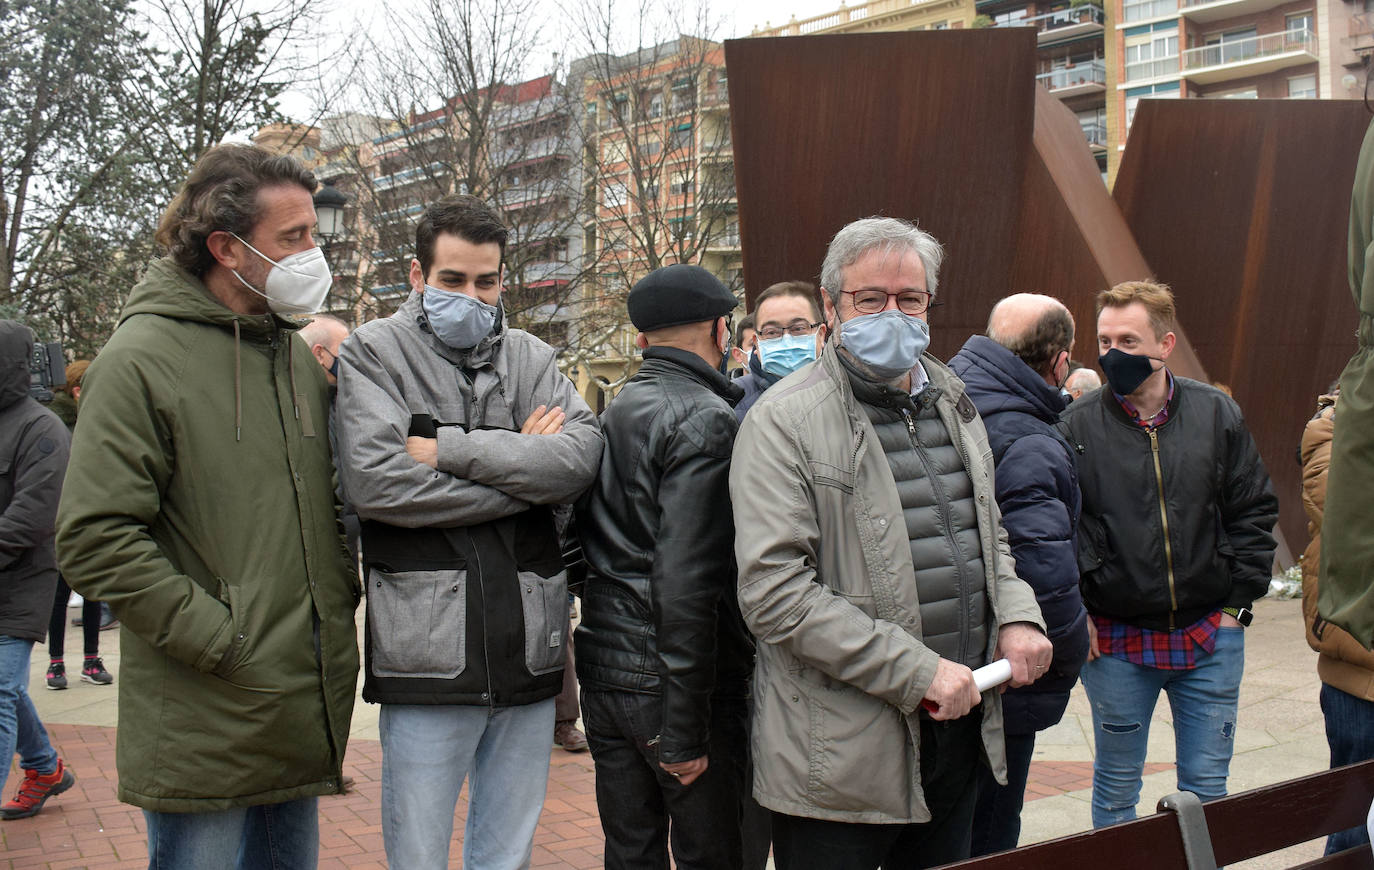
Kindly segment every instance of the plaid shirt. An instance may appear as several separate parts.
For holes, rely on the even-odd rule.
[[[1171,631],[1159,631],[1141,628],[1104,617],[1091,616],[1097,631],[1100,652],[1135,664],[1162,669],[1185,670],[1194,668],[1197,649],[1209,655],[1213,652],[1222,614],[1219,609],[1188,626]],[[1169,404],[1174,394],[1174,378],[1166,371],[1168,392],[1165,405],[1152,418],[1144,419],[1126,397],[1113,393],[1125,412],[1140,428],[1153,429],[1167,421]]]

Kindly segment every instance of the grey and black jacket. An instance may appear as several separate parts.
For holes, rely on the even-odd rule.
[[[345,495],[362,521],[362,546],[368,596],[364,700],[381,703],[513,706],[556,696],[561,686],[567,617],[566,578],[550,506],[572,501],[593,481],[603,440],[593,414],[557,368],[553,349],[529,334],[502,326],[469,352],[450,349],[431,333],[415,292],[392,317],[362,325],[341,347],[337,405],[340,476]],[[518,428],[539,405],[563,407],[568,418],[557,435],[524,435]],[[438,470],[417,462],[405,452],[408,435],[437,438]]]
[[[1167,421],[1153,430],[1143,428],[1130,419],[1107,386],[1074,401],[1063,415],[1063,429],[1079,453],[1082,512],[1077,540],[1083,600],[1089,612],[1152,630],[1181,629],[1223,606],[1246,607],[1267,592],[1275,548],[1273,533],[1279,506],[1267,472],[1237,404],[1218,389],[1177,376]]]
[[[61,419],[28,395],[33,338],[28,328],[12,321],[0,321],[0,635],[35,641],[44,639],[58,575],[54,545],[55,519],[70,448],[70,436]]]

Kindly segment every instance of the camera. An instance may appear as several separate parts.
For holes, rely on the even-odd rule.
[[[52,388],[66,386],[65,361],[60,343],[54,342],[49,343],[35,342],[29,365],[30,377],[29,395],[40,402],[49,403],[54,399]]]

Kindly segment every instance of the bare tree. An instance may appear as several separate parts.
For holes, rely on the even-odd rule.
[[[636,7],[613,0],[593,0],[568,15],[577,27],[577,41],[585,55],[572,65],[571,86],[581,92],[586,109],[584,162],[597,194],[589,213],[599,259],[597,279],[584,298],[587,338],[564,363],[568,365],[593,364],[604,389],[615,389],[636,366],[624,302],[632,285],[647,272],[673,262],[705,265],[738,291],[739,243],[723,50],[710,36],[716,29],[705,6],[670,9],[641,0]]]
[[[371,74],[363,77],[355,103],[366,113],[384,119],[376,137],[354,152],[350,182],[358,203],[357,232],[361,249],[355,307],[362,318],[389,312],[407,294],[406,275],[413,250],[414,224],[424,206],[449,193],[470,193],[498,206],[513,234],[506,253],[507,288],[503,303],[512,324],[528,329],[562,350],[576,339],[579,290],[590,269],[581,249],[584,188],[580,165],[581,146],[577,98],[558,80],[552,61],[542,69],[530,61],[545,43],[535,22],[542,19],[535,1],[428,0],[421,13],[371,45],[370,55],[378,60]]]

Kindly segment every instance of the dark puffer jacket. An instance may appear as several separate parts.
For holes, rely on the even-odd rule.
[[[983,335],[970,338],[949,365],[960,376],[984,423],[995,459],[995,492],[1019,575],[1033,587],[1055,651],[1048,673],[1031,685],[1006,691],[1003,698],[1007,733],[1031,734],[1059,722],[1088,651],[1087,617],[1079,591],[1075,533],[1081,502],[1073,451],[1054,426],[1066,404],[1060,393],[1004,347]]]
[[[54,546],[55,518],[69,453],[70,435],[60,419],[28,395],[33,338],[28,328],[12,321],[0,321],[0,635],[41,642],[44,638],[58,576]]]
[[[577,521],[588,568],[582,620],[575,636],[578,677],[585,689],[661,694],[664,715],[658,750],[660,761],[671,763],[695,759],[706,753],[711,696],[745,697],[753,664],[752,643],[739,612],[735,594],[734,529],[728,478],[737,423],[731,406],[741,391],[694,354],[671,348],[648,348],[639,371],[601,417],[606,446],[597,480],[577,505]]]

